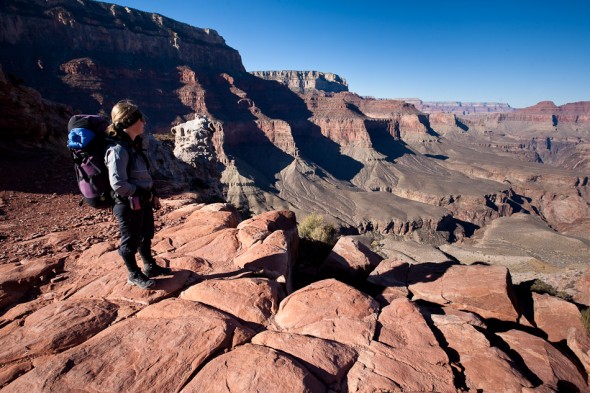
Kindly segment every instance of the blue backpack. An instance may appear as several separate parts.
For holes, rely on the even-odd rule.
[[[84,202],[94,208],[108,208],[114,206],[114,201],[112,197],[108,174],[104,159],[106,147],[113,142],[107,138],[106,131],[109,124],[107,120],[97,115],[75,115],[70,118],[68,125],[68,141],[67,146],[72,154],[78,187],[83,197],[80,206]]]

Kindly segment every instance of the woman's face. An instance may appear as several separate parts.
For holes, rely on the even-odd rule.
[[[128,127],[127,127],[126,131],[132,139],[133,140],[137,136],[143,134],[145,126],[145,121],[142,117],[132,125]]]

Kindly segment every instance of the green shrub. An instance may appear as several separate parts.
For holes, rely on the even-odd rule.
[[[336,229],[330,224],[325,223],[323,216],[316,214],[311,214],[303,219],[298,225],[298,230],[300,238],[297,261],[294,271],[294,276],[293,283],[296,290],[320,279],[320,269],[323,262],[328,256],[337,240],[337,236]]]
[[[587,308],[581,311],[581,318],[584,325],[589,332],[590,332],[590,308]]]
[[[316,242],[324,243],[330,245],[334,245],[336,242],[336,231],[333,225],[324,222],[324,216],[315,213],[305,217],[298,226],[298,230],[300,238]]]
[[[552,296],[558,297],[562,299],[570,302],[573,300],[571,296],[565,292],[561,291],[558,291],[552,286],[539,279],[535,279],[533,283],[530,288],[531,292],[535,292],[541,294],[548,294]]]

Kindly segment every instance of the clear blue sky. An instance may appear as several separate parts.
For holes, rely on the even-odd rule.
[[[225,40],[227,44],[240,52],[245,67],[248,71],[267,70],[312,70],[335,73],[346,79],[350,90],[356,93],[381,98],[419,98],[426,101],[487,101],[506,102],[516,108],[530,106],[544,100],[554,101],[557,105],[579,101],[590,101],[590,0],[495,0],[417,0],[190,0],[116,0],[115,4],[156,13],[197,27],[215,29]]]

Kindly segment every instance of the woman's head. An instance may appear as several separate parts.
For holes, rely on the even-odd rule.
[[[144,124],[144,117],[138,106],[131,101],[127,100],[123,100],[115,104],[111,112],[112,123],[108,130],[110,135],[114,135],[118,132],[127,132],[134,139],[135,137],[143,132]]]

